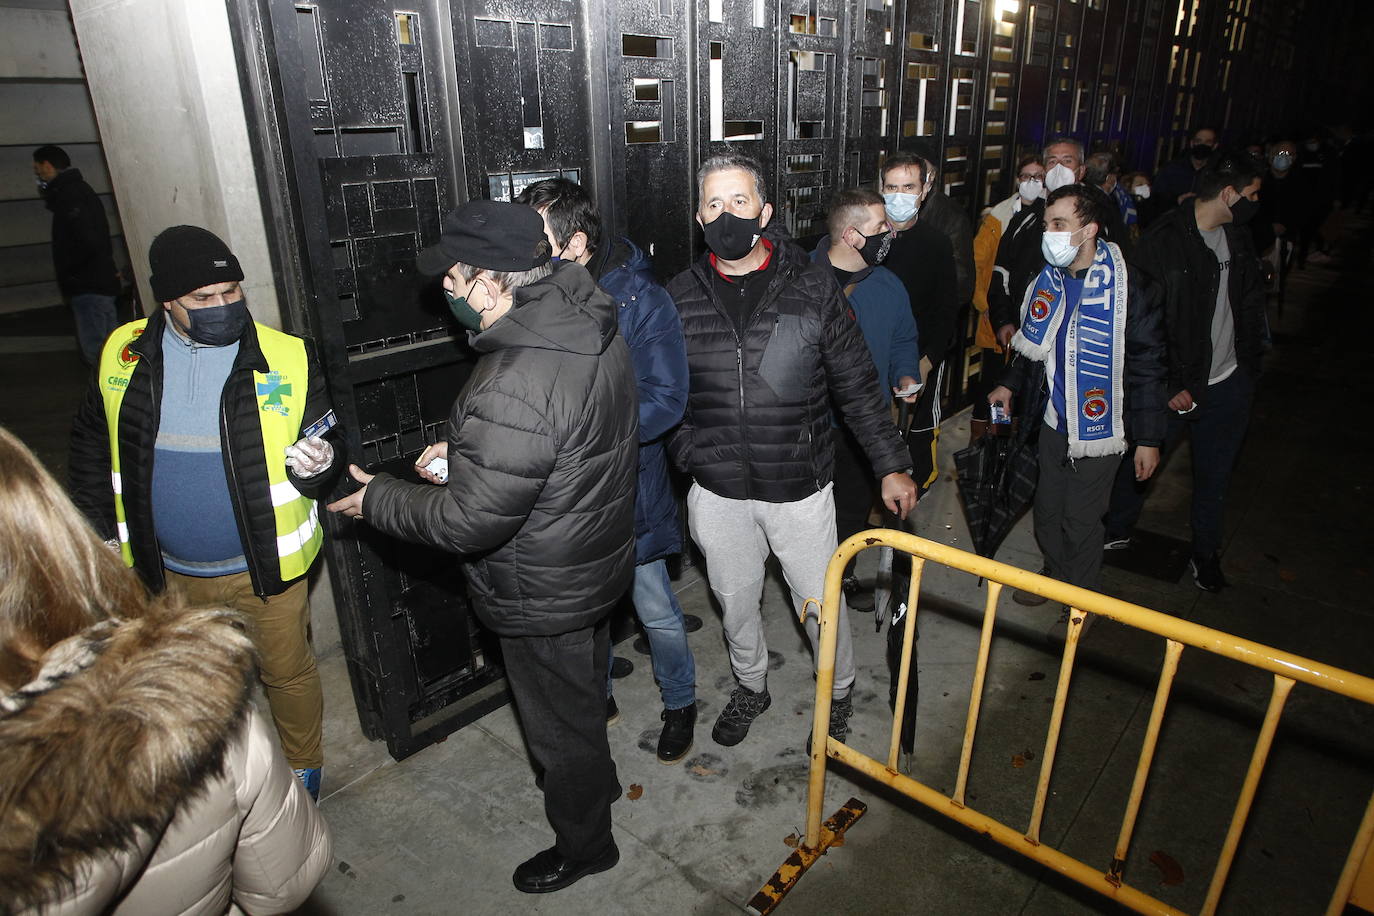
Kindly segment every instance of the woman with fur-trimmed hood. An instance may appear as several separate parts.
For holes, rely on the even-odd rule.
[[[256,677],[252,646],[241,619],[225,609],[186,609],[147,595],[140,581],[97,538],[57,484],[19,440],[0,427],[0,913],[220,914],[285,912],[301,905],[331,864],[331,844],[327,827],[250,700]]]

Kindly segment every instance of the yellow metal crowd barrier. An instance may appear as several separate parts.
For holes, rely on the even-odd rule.
[[[1124,882],[1124,866],[1179,661],[1185,647],[1201,649],[1268,671],[1274,676],[1270,700],[1200,914],[1208,916],[1216,911],[1289,693],[1297,681],[1365,703],[1374,704],[1374,679],[1365,677],[896,530],[874,529],[853,536],[840,545],[827,570],[822,608],[805,840],[749,905],[760,914],[771,911],[804,872],[866,809],[854,799],[823,824],[822,819],[827,758],[833,758],[972,829],[1142,914],[1181,914],[1179,910]],[[1104,872],[1042,843],[1040,831],[1085,611],[1164,637],[1166,646],[1152,710],[1112,859]],[[964,800],[999,598],[1005,585],[1035,593],[1072,609],[1028,828],[1021,831],[970,808]],[[922,573],[927,560],[984,578],[988,585],[978,654],[954,792],[949,796],[898,771],[897,765]],[[854,555],[873,547],[889,547],[913,556],[898,690],[887,760],[874,759],[828,736],[843,570]],[[1326,912],[1338,916],[1348,902],[1374,910],[1374,797],[1370,798]]]

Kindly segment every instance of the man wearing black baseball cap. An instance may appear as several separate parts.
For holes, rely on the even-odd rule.
[[[162,306],[152,317],[118,327],[103,345],[94,382],[75,419],[70,462],[73,500],[153,591],[171,589],[193,605],[225,605],[244,612],[261,658],[260,672],[285,756],[313,797],[318,797],[322,762],[322,690],[308,634],[307,574],[323,542],[314,499],[328,491],[340,470],[332,444],[322,437],[335,422],[325,382],[309,342],[252,321],[240,282],[244,276],[237,258],[217,235],[196,226],[175,226],[160,233],[150,245],[151,289]]]
[[[422,272],[444,275],[443,288],[451,311],[480,358],[456,399],[444,440],[425,450],[422,459],[447,458],[446,486],[415,484],[349,467],[363,489],[327,507],[397,537],[446,549],[463,557],[475,613],[500,638],[508,682],[545,795],[545,810],[558,842],[517,867],[512,878],[517,889],[531,893],[553,892],[617,864],[618,851],[611,834],[610,804],[621,792],[606,736],[607,616],[632,582],[634,563],[634,499],[638,440],[636,381],[628,348],[617,332],[616,305],[579,263],[552,262],[540,214],[519,204],[479,200],[465,204],[445,219],[441,240],[417,258]],[[431,471],[420,471],[425,480],[441,482]]]

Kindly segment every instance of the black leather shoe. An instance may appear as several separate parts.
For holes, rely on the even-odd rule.
[[[513,884],[517,890],[527,893],[548,893],[560,890],[571,885],[583,877],[608,870],[618,864],[619,856],[617,845],[612,840],[606,850],[593,860],[570,860],[558,852],[556,846],[540,852],[517,867],[513,875]]]
[[[672,710],[665,709],[660,715],[664,723],[657,746],[657,757],[660,762],[666,764],[673,764],[681,760],[692,747],[697,708],[694,702],[688,706]]]

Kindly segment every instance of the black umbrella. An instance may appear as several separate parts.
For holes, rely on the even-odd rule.
[[[879,563],[880,581],[885,580],[887,584],[886,594],[879,594],[875,605],[875,627],[880,630],[884,621],[889,622],[886,653],[890,676],[889,689],[889,706],[895,712],[901,667],[901,656],[910,584],[910,561],[907,557],[896,558],[892,549],[883,547]],[[913,642],[911,660],[911,666],[901,727],[901,746],[905,754],[913,753],[919,687],[917,673],[917,643]],[[898,416],[898,428],[905,438],[910,436],[911,416],[910,405],[899,401]],[[910,531],[914,521],[914,513],[904,522],[891,513],[883,512],[884,527]]]
[[[958,485],[974,549],[980,555],[991,558],[1021,515],[1032,502],[1038,479],[1038,462],[1035,444],[1024,441],[1010,430],[992,432],[993,426],[986,435],[954,455]]]

